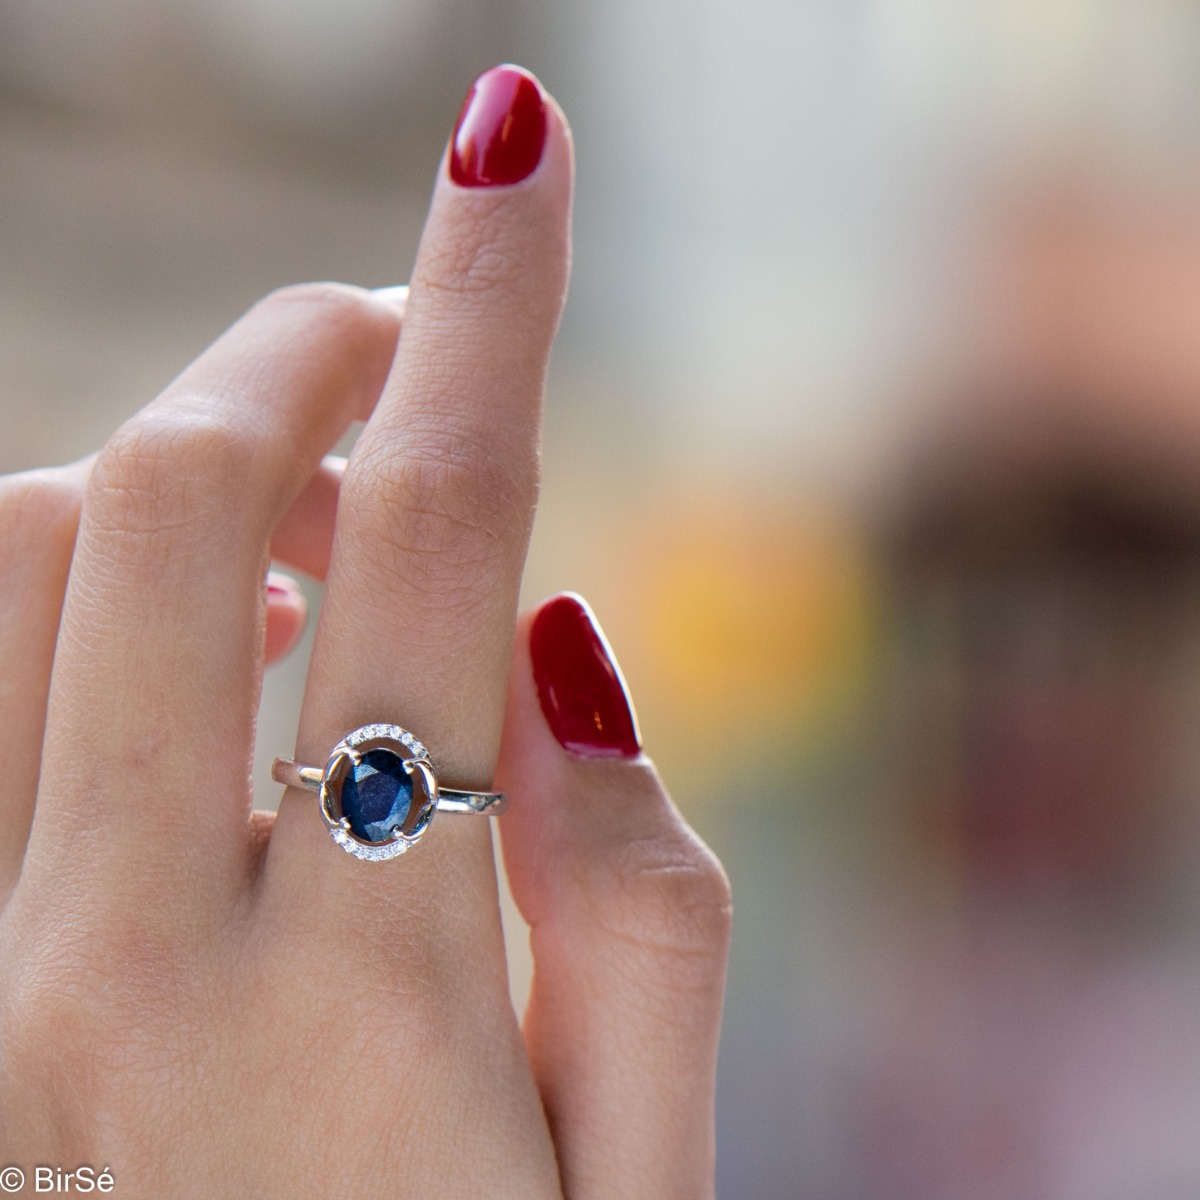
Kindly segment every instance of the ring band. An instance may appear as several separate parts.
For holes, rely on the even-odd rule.
[[[324,768],[299,765],[291,759],[275,758],[271,777],[280,784],[316,792],[320,799],[320,810],[334,842],[359,859],[376,861],[395,857],[411,848],[426,832],[435,812],[493,815],[503,812],[507,800],[502,793],[460,790],[441,786],[426,748],[408,731],[396,725],[374,724],[354,730],[334,746]]]
[[[506,806],[506,794],[491,792],[468,792],[439,785],[437,811],[467,814],[499,815]],[[299,788],[319,793],[324,775],[323,769],[312,767],[300,767],[291,759],[277,758],[273,761],[272,774],[274,781],[286,786]]]

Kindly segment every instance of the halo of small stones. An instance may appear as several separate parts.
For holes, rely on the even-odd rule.
[[[372,844],[361,842],[339,824],[329,824],[331,839],[344,850],[362,861],[380,861],[396,857],[406,852],[415,844],[416,838],[410,839],[401,838],[386,843]],[[398,726],[377,724],[360,727],[343,739],[338,748],[356,748],[364,743],[377,739],[387,739],[402,744],[414,758],[430,759],[426,748],[409,732]]]
[[[375,739],[384,738],[403,744],[415,758],[429,758],[428,751],[411,733],[398,726],[392,725],[375,724],[358,728],[343,739],[343,745],[352,748],[356,748],[364,743]]]

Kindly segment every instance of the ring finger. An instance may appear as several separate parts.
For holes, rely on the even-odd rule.
[[[336,533],[297,743],[297,761],[320,765],[343,734],[369,722],[397,723],[409,729],[429,747],[444,785],[488,788],[499,744],[519,585],[536,498],[540,411],[545,375],[568,277],[571,146],[563,117],[532,77],[514,68],[498,68],[483,75],[472,90],[439,177],[410,285],[403,340],[375,412],[354,449],[342,487]],[[268,856],[266,896],[293,931],[297,913],[354,912],[357,929],[378,929],[381,943],[410,949],[427,973],[478,971],[502,988],[502,955],[490,842],[485,820],[439,817],[419,851],[399,863],[360,863],[332,847],[311,794],[289,791],[280,809]],[[404,928],[397,914],[420,911],[423,919]],[[453,897],[453,903],[429,905],[429,897]]]

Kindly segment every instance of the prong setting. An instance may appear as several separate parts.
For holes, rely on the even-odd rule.
[[[502,793],[441,787],[426,749],[411,733],[397,726],[379,724],[360,727],[341,740],[332,750],[324,767],[304,766],[289,758],[276,758],[272,765],[272,778],[283,786],[318,793],[320,812],[334,842],[359,859],[388,859],[406,851],[424,834],[436,811],[497,816],[505,810],[506,798]]]
[[[404,853],[418,841],[430,824],[437,803],[437,780],[425,747],[408,731],[393,725],[368,725],[353,731],[334,747],[329,756],[321,783],[320,802],[321,813],[334,842],[359,859],[374,861],[391,858]],[[409,813],[402,824],[392,830],[387,840],[378,842],[364,840],[354,833],[349,820],[341,811],[341,791],[348,772],[358,769],[366,755],[374,750],[386,750],[400,759],[403,772],[413,779],[414,786]],[[418,791],[425,793],[418,803]]]

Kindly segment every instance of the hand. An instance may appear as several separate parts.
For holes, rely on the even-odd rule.
[[[618,674],[584,607],[560,596],[514,626],[518,588],[535,504],[541,392],[568,275],[572,149],[564,117],[531,78],[505,69],[480,77],[442,167],[407,300],[328,284],[285,289],[259,303],[87,462],[0,481],[0,755],[6,780],[0,806],[0,1164],[38,1165],[109,1167],[120,1197],[566,1197],[581,1200],[711,1195],[713,1072],[729,921],[728,887],[720,868],[678,817],[640,749]],[[531,928],[537,969],[523,1031],[509,1004],[488,819],[440,815],[419,847],[390,863],[359,862],[332,844],[311,793],[288,791],[276,817],[252,813],[248,776],[265,643],[281,653],[301,620],[294,591],[263,587],[270,556],[327,579],[295,757],[319,765],[342,734],[367,722],[398,721],[425,741],[449,785],[507,788],[511,811],[500,820],[511,888]],[[344,473],[324,456],[354,417],[370,417]]]

